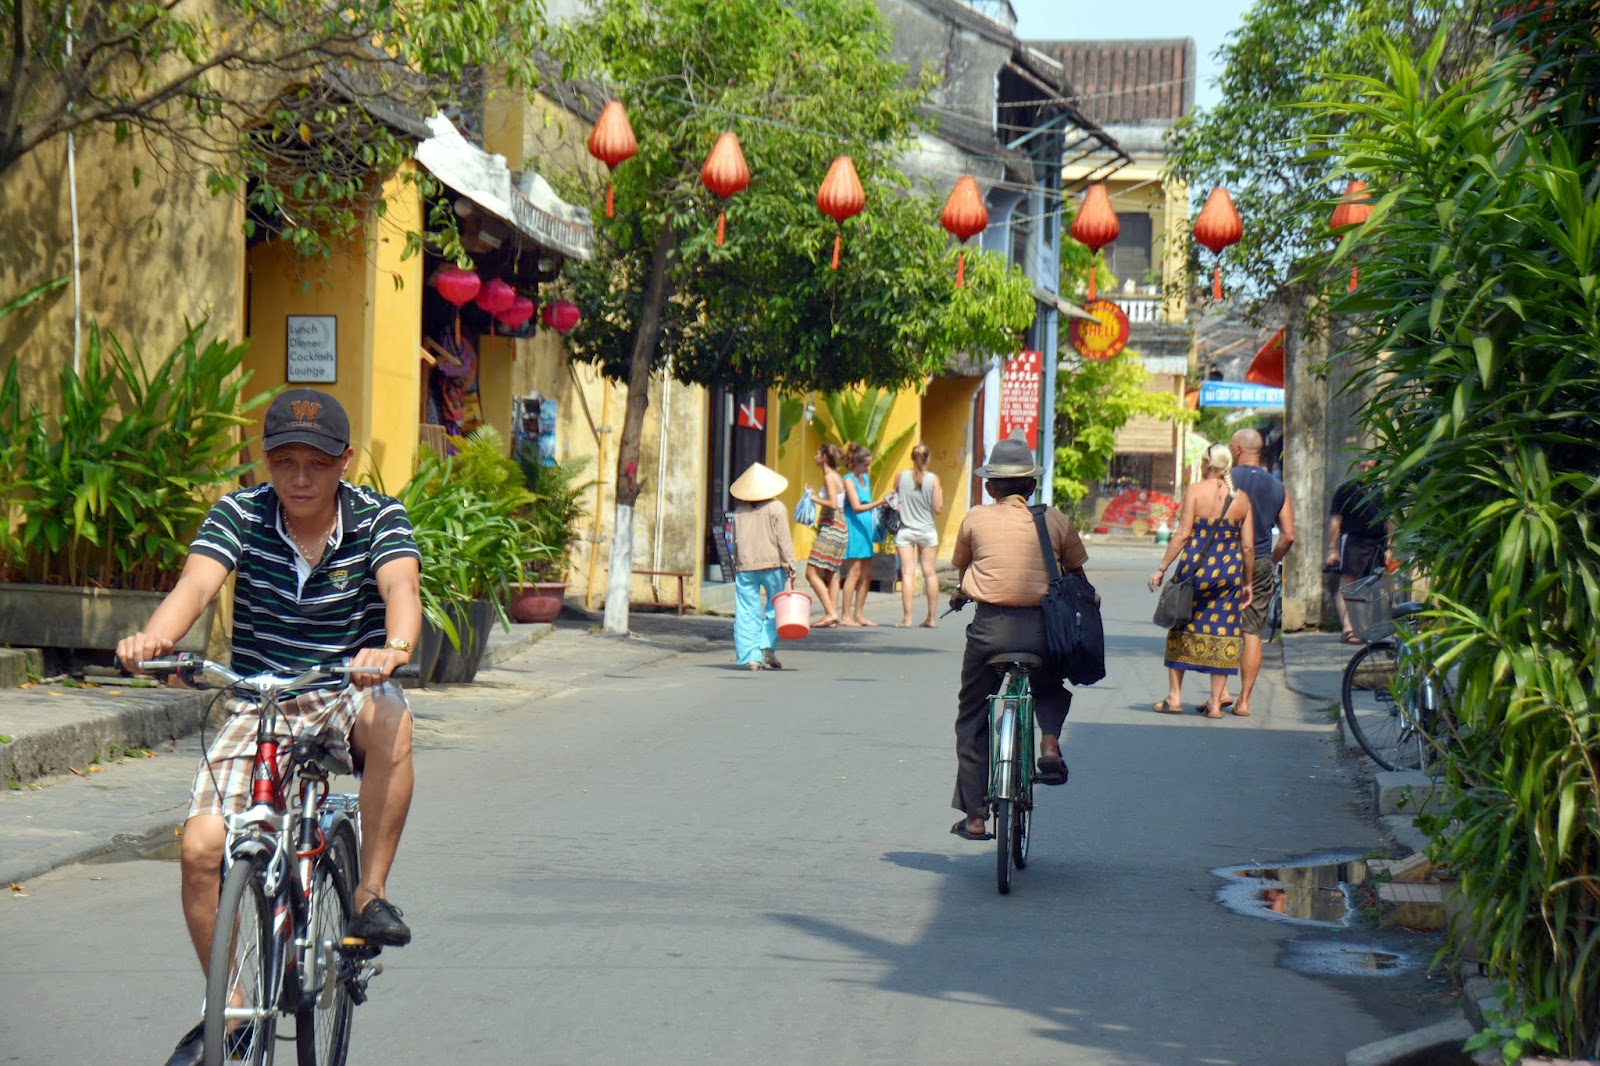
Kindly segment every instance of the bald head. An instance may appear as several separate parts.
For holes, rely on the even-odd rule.
[[[1258,464],[1264,444],[1262,437],[1257,430],[1246,428],[1236,432],[1230,439],[1230,448],[1235,464]]]

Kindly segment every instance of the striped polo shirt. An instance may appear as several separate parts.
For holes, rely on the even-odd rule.
[[[393,498],[341,480],[338,494],[339,520],[323,559],[303,578],[297,570],[298,554],[281,529],[278,497],[269,483],[227,494],[209,511],[189,549],[237,572],[232,667],[244,675],[261,671],[292,676],[310,667],[336,662],[365,648],[382,646],[386,640],[386,607],[378,591],[377,572],[385,563],[404,557],[421,559],[404,506]]]

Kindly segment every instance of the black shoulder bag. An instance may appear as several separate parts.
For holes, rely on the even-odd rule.
[[[1071,684],[1083,686],[1092,685],[1106,676],[1103,624],[1095,590],[1081,572],[1062,573],[1046,525],[1044,504],[1031,507],[1049,580],[1047,592],[1040,602],[1049,661]]]

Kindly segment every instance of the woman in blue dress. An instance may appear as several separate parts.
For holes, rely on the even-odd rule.
[[[1149,588],[1155,592],[1172,562],[1182,557],[1175,577],[1194,574],[1192,618],[1168,631],[1164,662],[1169,674],[1169,693],[1152,708],[1160,713],[1183,713],[1181,689],[1184,672],[1191,669],[1210,675],[1210,696],[1202,709],[1208,718],[1222,718],[1227,676],[1238,672],[1242,648],[1241,611],[1252,602],[1254,554],[1246,549],[1240,530],[1252,528],[1249,496],[1236,492],[1230,474],[1232,459],[1227,445],[1213,444],[1206,452],[1206,478],[1184,490],[1178,530],[1171,537],[1160,567],[1149,576]]]
[[[862,616],[871,580],[871,561],[873,553],[876,511],[885,501],[871,501],[870,467],[873,456],[867,448],[850,441],[846,447],[846,466],[849,472],[844,476],[845,512],[848,529],[848,541],[845,554],[846,573],[839,603],[840,625],[855,627],[877,625]]]

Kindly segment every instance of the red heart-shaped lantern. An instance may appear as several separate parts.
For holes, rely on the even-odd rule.
[[[581,313],[575,305],[565,300],[557,300],[545,307],[541,314],[542,320],[546,326],[555,329],[557,333],[563,335],[577,325],[581,319]]]
[[[440,296],[457,308],[455,323],[455,336],[457,348],[461,346],[460,315],[460,308],[477,296],[482,286],[481,280],[475,272],[463,269],[453,264],[445,264],[433,275],[433,283]]]

